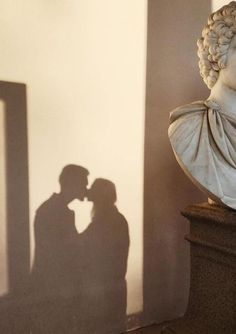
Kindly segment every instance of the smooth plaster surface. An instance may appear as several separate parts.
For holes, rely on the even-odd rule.
[[[201,201],[204,197],[187,178],[180,169],[175,159],[171,149],[167,133],[169,122],[169,114],[171,110],[178,106],[207,96],[208,92],[199,75],[196,42],[201,33],[202,29],[211,10],[211,2],[203,0],[199,1],[180,0],[172,2],[149,0],[149,7],[147,55],[147,85],[145,137],[145,176],[144,217],[144,308],[146,321],[154,321],[158,322],[179,317],[184,313],[187,304],[189,285],[189,253],[188,246],[183,237],[188,231],[188,223],[180,216],[180,212],[187,204]]]
[[[16,1],[14,3],[3,0],[0,15],[2,26],[0,37],[2,51],[0,63],[1,71],[1,80],[24,83],[27,87],[29,156],[29,170],[30,220],[31,234],[30,245],[32,262],[34,255],[33,222],[36,209],[55,191],[59,190],[58,177],[63,167],[69,163],[79,164],[88,168],[90,172],[90,184],[97,177],[105,177],[115,183],[118,195],[118,207],[127,220],[129,225],[131,243],[127,276],[128,286],[128,313],[139,313],[143,307],[142,288],[143,269],[142,265],[143,251],[143,149],[144,127],[147,6],[145,0],[137,1],[77,0],[56,2],[36,0]],[[79,231],[85,229],[90,221],[91,204],[75,204],[74,208],[80,212],[77,216],[77,227]],[[6,288],[3,281],[0,291]]]

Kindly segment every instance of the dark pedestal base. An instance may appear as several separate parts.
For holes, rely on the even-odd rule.
[[[181,213],[190,220],[190,234],[185,238],[190,242],[191,250],[191,278],[189,302],[187,312],[183,318],[170,326],[162,329],[162,334],[236,334],[236,211],[226,208],[207,204],[189,206]]]

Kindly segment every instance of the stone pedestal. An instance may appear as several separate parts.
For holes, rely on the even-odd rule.
[[[183,318],[170,326],[162,329],[162,334],[236,334],[236,211],[215,205],[205,203],[200,205],[193,205],[186,208],[182,213],[190,222],[190,233],[185,238],[190,242],[191,256],[191,277],[189,301],[187,311]]]

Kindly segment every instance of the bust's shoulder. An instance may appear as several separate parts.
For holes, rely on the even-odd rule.
[[[170,123],[172,123],[180,117],[185,116],[185,115],[199,112],[201,113],[205,111],[208,108],[205,102],[206,101],[194,101],[194,102],[180,106],[176,108],[172,111],[170,113]]]

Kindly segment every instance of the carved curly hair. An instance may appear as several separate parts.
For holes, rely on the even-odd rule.
[[[199,62],[200,73],[204,81],[210,90],[214,85],[218,78],[220,69],[226,68],[227,62],[227,55],[230,44],[233,37],[236,33],[236,1],[233,1],[228,4],[209,16],[207,26],[203,29],[202,34],[202,38],[199,39],[197,43],[198,47],[198,55],[200,59]]]

